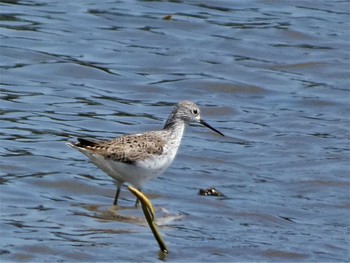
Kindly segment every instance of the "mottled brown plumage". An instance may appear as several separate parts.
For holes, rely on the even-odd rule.
[[[125,135],[115,139],[108,141],[92,141],[84,139],[78,138],[78,143],[73,144],[78,147],[83,148],[92,153],[99,154],[114,161],[129,163],[137,162],[135,161],[140,160],[144,160],[148,158],[153,155],[161,155],[163,152],[163,148],[166,142],[166,132],[160,133],[155,132],[151,131],[143,134],[135,135]]]

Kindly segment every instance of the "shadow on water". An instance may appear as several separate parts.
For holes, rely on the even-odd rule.
[[[115,221],[121,223],[133,224],[143,226],[147,226],[147,223],[142,213],[141,207],[119,207],[115,206],[107,207],[96,205],[78,205],[78,207],[83,208],[78,211],[74,212],[76,215],[88,217],[98,220],[103,221]],[[157,224],[160,226],[168,224],[175,220],[179,220],[184,216],[180,215],[174,215],[170,213],[164,208],[157,208],[155,212],[157,213],[157,218],[156,216]]]

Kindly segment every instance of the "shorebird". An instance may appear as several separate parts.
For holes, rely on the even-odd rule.
[[[94,141],[86,139],[78,138],[76,143],[66,143],[71,147],[76,149],[85,155],[99,168],[115,180],[117,188],[113,204],[117,205],[119,195],[121,187],[124,183],[129,183],[139,189],[148,181],[164,173],[174,159],[178,150],[185,128],[185,124],[193,123],[199,123],[224,136],[221,132],[217,130],[201,119],[199,106],[189,101],[181,101],[176,106],[168,118],[163,129],[155,131],[150,131],[138,134],[126,135],[107,141]]]

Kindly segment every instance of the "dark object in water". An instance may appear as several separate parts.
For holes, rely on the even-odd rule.
[[[224,194],[223,194],[215,189],[216,188],[209,188],[205,189],[200,189],[198,194],[200,195],[209,196],[224,196]]]
[[[165,20],[171,20],[172,19],[172,15],[167,15],[162,18]]]

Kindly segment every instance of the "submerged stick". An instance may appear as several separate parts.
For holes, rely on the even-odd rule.
[[[159,233],[156,225],[154,219],[154,210],[152,205],[148,198],[141,192],[134,188],[130,186],[128,186],[129,191],[130,191],[140,200],[143,212],[150,228],[162,252],[167,254],[168,250],[164,242]]]

